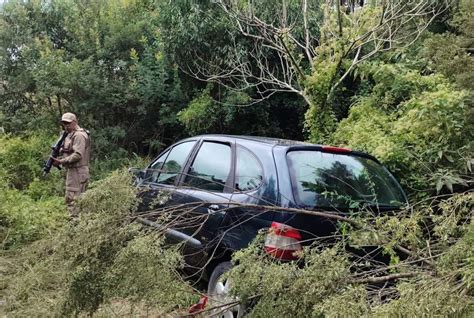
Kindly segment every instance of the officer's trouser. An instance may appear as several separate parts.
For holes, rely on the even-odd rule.
[[[78,196],[82,193],[86,191],[89,180],[89,170],[88,166],[83,166],[81,167],[67,168],[66,177],[66,186],[65,201],[67,205],[68,210],[71,217],[78,217],[78,211],[75,205],[75,201]]]

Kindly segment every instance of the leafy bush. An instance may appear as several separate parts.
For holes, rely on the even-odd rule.
[[[48,236],[64,223],[67,213],[65,208],[64,199],[60,197],[49,197],[36,200],[30,196],[15,189],[3,188],[0,192],[0,229],[2,245],[3,249],[11,248]]]
[[[18,137],[13,137],[6,135],[0,137],[0,180],[4,180],[1,184],[11,186],[17,189],[23,190],[27,189],[34,180],[42,177],[42,167],[45,161],[48,157],[50,153],[50,148],[54,141],[51,136],[41,133],[22,138]],[[51,173],[47,178],[42,181],[49,186],[50,191],[46,191],[46,195],[61,194],[56,184],[60,184],[58,173]]]
[[[372,75],[375,84],[370,94],[359,99],[352,107],[348,118],[340,123],[333,137],[333,142],[368,152],[376,156],[396,174],[410,192],[423,191],[439,192],[443,188],[452,192],[455,185],[466,186],[472,172],[474,145],[473,141],[474,114],[465,103],[468,96],[466,92],[457,90],[440,76],[426,76],[400,66],[375,64],[366,67],[365,71]]]
[[[457,6],[454,10],[452,20],[448,22],[450,27],[447,32],[440,34],[430,34],[423,43],[422,58],[427,62],[429,70],[435,70],[441,73],[450,79],[463,89],[468,89],[472,92],[474,89],[474,58],[470,49],[474,43],[473,31],[474,27],[472,12],[474,12],[474,3],[470,0],[459,0]]]
[[[107,299],[126,299],[135,304],[142,303],[150,308],[157,307],[164,312],[171,312],[179,308],[185,308],[198,300],[198,295],[191,292],[191,286],[186,285],[176,270],[182,268],[183,264],[182,256],[177,248],[169,247],[164,247],[163,236],[153,232],[146,235],[138,236],[118,253],[106,276],[107,287],[105,292]]]
[[[448,316],[467,317],[471,316],[473,311],[473,302],[472,298],[459,292],[456,280],[449,276],[439,278],[425,277],[421,276],[419,281],[411,281],[408,283],[400,283],[397,287],[400,293],[400,298],[383,305],[375,310],[373,317],[388,316],[431,317],[435,316],[444,317]]]
[[[243,135],[252,135],[273,136],[283,138],[300,139],[302,134],[302,123],[304,110],[302,101],[291,96],[281,95],[272,96],[254,106],[244,106],[252,102],[250,95],[243,92],[226,91],[215,85],[210,85],[198,95],[182,110],[176,115],[190,135],[214,133],[219,133]]]
[[[2,247],[6,249],[16,247],[48,235],[63,223],[66,215],[65,207],[62,196],[64,184],[59,173],[53,170],[47,178],[42,178],[42,164],[49,154],[50,145],[46,136],[42,133],[28,137],[16,138],[5,135],[0,137],[0,222]]]
[[[229,276],[235,286],[232,292],[239,296],[245,302],[249,303],[256,297],[256,301],[250,311],[250,316],[263,317],[280,316],[311,317],[316,306],[329,297],[341,293],[345,287],[344,282],[350,275],[348,255],[343,251],[342,244],[331,248],[323,249],[316,248],[309,250],[305,250],[305,266],[301,270],[297,263],[278,263],[267,256],[262,250],[263,237],[259,237],[250,248],[236,252],[234,260],[237,264],[230,273]]]

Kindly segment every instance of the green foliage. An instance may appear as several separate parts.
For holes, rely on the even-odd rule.
[[[464,193],[441,201],[442,213],[429,220],[424,216],[434,214],[432,204],[420,205],[415,210],[395,215],[355,217],[362,227],[344,227],[345,236],[349,240],[344,244],[335,244],[328,246],[317,242],[300,254],[305,259],[303,264],[288,262],[278,263],[262,251],[263,236],[259,236],[249,248],[238,252],[233,256],[234,267],[228,275],[233,284],[233,293],[252,306],[247,308],[250,316],[262,317],[282,315],[312,317],[343,317],[363,316],[370,317],[407,315],[412,316],[470,316],[473,308],[473,254],[472,241],[474,237],[472,224],[473,210],[472,193]],[[379,261],[371,261],[367,254],[361,260],[352,254],[355,249],[370,246],[380,246],[392,259],[390,266],[380,266]],[[371,279],[387,277],[386,285],[370,285]],[[408,275],[403,280],[389,279],[390,275]],[[397,251],[400,246],[408,249],[408,255]],[[419,264],[421,259],[430,260],[425,264]]]
[[[41,1],[7,3],[0,13],[0,20],[3,26],[0,32],[0,67],[5,83],[0,90],[0,111],[3,115],[0,124],[7,132],[22,133],[26,128],[41,127],[47,129],[57,122],[60,114],[66,110],[76,112],[83,127],[91,130],[98,146],[93,145],[96,156],[103,158],[111,149],[124,148],[138,152],[146,150],[152,138],[176,138],[180,130],[175,115],[184,105],[177,69],[167,58],[160,58],[161,40],[157,28],[157,8],[154,2],[143,0],[118,2],[114,1],[82,2],[64,0],[45,3]]]
[[[397,246],[406,246],[415,251],[425,245],[422,239],[422,229],[420,225],[423,219],[421,211],[409,212],[411,211],[401,211],[395,216],[384,216],[370,217],[370,214],[362,219],[371,225],[360,229],[354,229],[350,232],[349,241],[352,246],[380,246],[384,248],[387,253],[393,254]]]
[[[107,298],[112,299],[116,298],[121,299],[127,299],[136,304],[142,302],[149,307],[153,307],[157,305],[157,300],[159,300],[159,308],[164,312],[171,312],[176,309],[185,307],[192,303],[197,302],[198,298],[190,292],[186,294],[186,289],[192,290],[190,286],[185,286],[177,270],[184,265],[181,254],[177,248],[163,246],[163,239],[162,235],[154,233],[140,236],[132,241],[118,253],[106,277],[108,284],[106,292]],[[183,288],[182,292],[178,288]]]
[[[440,272],[453,275],[461,275],[462,280],[457,282],[466,294],[472,296],[474,292],[474,251],[473,247],[474,239],[474,226],[472,222],[474,215],[474,193],[464,193],[458,194],[440,203],[441,214],[434,217],[435,226],[434,233],[439,239],[441,245],[446,247],[446,253],[439,258],[438,263]]]
[[[14,189],[3,188],[0,192],[0,239],[3,249],[14,248],[49,235],[65,222],[66,211],[63,197],[49,197],[41,198],[36,200],[27,194]]]
[[[26,138],[12,137],[8,135],[0,136],[0,178],[3,182],[2,186],[10,186],[22,190],[27,189],[33,181],[42,177],[42,167],[44,162],[48,157],[50,153],[50,146],[55,142],[44,133],[39,133]],[[58,194],[58,188],[54,185],[58,183],[56,173],[50,173],[55,175],[44,182],[51,188],[46,194]]]
[[[327,99],[337,71],[337,63],[329,61],[326,59],[321,59],[314,67],[319,70],[307,78],[307,83],[308,91],[311,95],[313,101],[305,115],[305,127],[309,132],[309,139],[314,142],[324,143],[334,131],[336,126],[336,120],[333,109],[327,105]]]
[[[2,248],[9,248],[17,247],[48,235],[63,223],[66,214],[62,196],[63,182],[54,170],[46,179],[42,177],[42,164],[49,154],[49,142],[43,133],[26,138],[13,138],[7,135],[0,137],[0,221]]]
[[[228,92],[222,96],[222,100],[218,103],[211,95],[211,90],[214,85],[209,85],[201,94],[191,101],[185,109],[178,114],[179,119],[191,134],[214,133],[221,133],[232,130],[235,122],[239,120],[239,115],[246,112],[249,108],[237,106],[246,104],[250,97],[243,93],[238,93]]]
[[[209,96],[210,90],[209,88],[199,96],[190,102],[185,110],[181,111],[178,115],[180,120],[187,128],[191,134],[197,134],[210,131],[216,131],[213,126],[220,122],[222,117],[222,112],[218,111],[224,111],[223,107],[221,107]]]
[[[375,84],[372,91],[368,96],[360,98],[350,111],[349,117],[341,122],[333,137],[333,142],[369,152],[377,157],[400,177],[408,190],[440,190],[444,187],[453,192],[453,184],[466,185],[465,174],[471,170],[473,113],[465,103],[467,96],[465,91],[458,91],[450,85],[441,76],[425,76],[400,66],[382,65],[377,63],[368,67],[366,71],[371,74]]]
[[[360,68],[360,62],[369,56],[375,55],[381,51],[381,46],[402,46],[408,44],[410,37],[410,29],[424,24],[423,19],[414,19],[404,22],[404,16],[402,12],[409,9],[411,5],[401,5],[396,20],[399,25],[396,29],[386,30],[383,22],[386,8],[375,3],[366,3],[363,9],[350,13],[345,11],[337,5],[323,5],[324,15],[322,19],[318,46],[315,48],[316,56],[312,61],[311,74],[307,76],[302,86],[309,99],[309,107],[305,119],[305,127],[308,133],[309,141],[317,143],[331,143],[333,133],[337,130],[338,121],[343,118],[351,102],[351,98],[360,88],[364,88],[362,81],[354,81],[350,79],[350,73],[357,74]],[[403,84],[406,87],[399,87],[394,91],[399,95],[392,98],[396,99],[407,98],[405,93],[410,89],[405,77]],[[380,43],[385,36],[384,32],[391,33],[385,44]],[[381,70],[381,74],[388,75],[387,71]],[[386,81],[395,78],[387,76]],[[379,84],[383,79],[379,78]],[[387,94],[387,98],[393,97]],[[378,89],[374,88],[374,93]]]
[[[462,280],[456,282],[462,290],[462,293],[472,297],[474,293],[474,252],[472,245],[474,242],[474,226],[471,224],[465,226],[465,233],[458,242],[449,248],[446,254],[441,257],[438,262],[439,269],[444,273],[450,274],[454,276],[458,275],[462,276]],[[472,300],[470,300],[471,304],[472,307]],[[471,216],[471,223],[472,221],[472,214]]]
[[[474,39],[473,34],[474,30],[473,17],[474,3],[470,0],[460,0],[458,6],[454,11],[452,19],[448,22],[451,32],[447,32],[440,34],[432,34],[423,43],[424,46],[422,54],[423,58],[427,59],[427,68],[441,73],[452,80],[461,88],[472,90],[474,89],[474,59],[472,55],[472,48],[474,44]]]
[[[258,73],[260,66],[254,61],[251,53],[254,49],[252,42],[239,34],[234,21],[230,18],[212,1],[171,1],[160,2],[160,28],[165,51],[184,72],[201,80],[200,81],[183,76],[182,89],[189,97],[189,103],[179,114],[179,120],[186,128],[188,134],[217,133],[248,135],[261,135],[302,140],[302,119],[306,102],[292,94],[284,93],[272,95],[258,103],[263,98],[259,91],[262,87],[254,87],[253,80],[248,79],[249,85],[242,83],[245,87],[241,87],[234,81],[225,79],[224,83],[216,84],[203,83],[209,74],[220,74],[229,68],[233,74],[236,61],[242,60]],[[303,37],[303,27],[302,18],[299,12],[300,5],[297,0],[288,3],[288,18],[297,24],[293,27],[299,39]],[[256,7],[265,19],[273,20],[282,5],[277,1],[267,1],[263,3],[251,3]],[[317,17],[313,14],[319,14],[319,3],[310,3],[311,11],[307,26],[317,35]],[[237,9],[245,11],[251,10],[246,3],[235,3]],[[268,59],[279,62],[279,57],[268,51]],[[306,62],[305,68],[309,69],[310,65]],[[231,86],[236,90],[228,90]]]
[[[123,149],[111,153],[102,160],[95,158],[91,163],[91,172],[93,180],[99,180],[104,178],[108,176],[110,172],[116,169],[120,169],[126,167],[139,167],[144,168],[150,162],[151,158],[147,157],[140,157],[134,153],[130,156],[125,154]]]
[[[466,230],[470,228],[471,224],[470,223],[473,216],[474,200],[474,193],[463,193],[459,194],[456,194],[449,198],[442,201],[439,205],[440,213],[432,218],[436,225],[434,229],[435,235],[443,242],[448,243],[450,238],[459,238],[466,234]]]
[[[57,125],[60,114],[65,111],[72,111],[78,114],[80,125],[92,132],[93,157],[115,161],[129,152],[153,155],[186,133],[217,132],[244,134],[255,134],[302,139],[301,121],[303,102],[285,94],[281,94],[261,104],[247,107],[234,107],[260,96],[253,90],[232,94],[221,86],[214,86],[209,95],[214,101],[208,111],[215,111],[216,115],[201,116],[196,122],[184,118],[178,119],[177,114],[189,104],[189,112],[196,108],[196,101],[207,92],[204,84],[183,73],[187,71],[186,63],[193,60],[193,51],[215,57],[216,66],[231,61],[232,43],[237,40],[242,56],[248,53],[248,43],[231,28],[232,22],[211,2],[198,3],[138,0],[119,2],[115,1],[83,2],[60,0],[45,3],[40,1],[20,2],[14,1],[5,5],[0,13],[0,69],[5,82],[0,89],[0,126],[10,133],[23,134],[40,127],[48,132]],[[292,3],[291,15],[299,19],[297,12],[298,4]],[[317,28],[313,17],[310,21],[311,28]],[[267,11],[273,9],[272,5],[264,5]],[[181,123],[188,124],[187,130],[183,130]],[[109,168],[117,168],[118,164],[111,164]],[[235,125],[236,120],[246,125]]]
[[[427,39],[424,43],[425,44],[424,53],[428,61],[428,67],[441,73],[453,80],[456,84],[462,88],[473,90],[474,59],[463,47],[462,40],[458,37],[452,34],[434,34]]]
[[[305,265],[301,270],[297,263],[278,263],[267,256],[261,249],[262,237],[259,237],[249,248],[237,252],[233,259],[236,265],[228,276],[236,284],[232,292],[246,302],[257,296],[256,304],[250,308],[250,315],[258,317],[281,316],[289,316],[310,317],[318,306],[327,298],[339,294],[345,288],[343,283],[349,274],[348,259],[340,245],[326,249],[320,249],[316,248],[305,250]]]
[[[53,307],[58,301],[61,295],[58,291],[63,283],[65,272],[65,265],[51,256],[58,252],[58,234],[56,233],[49,237],[35,242],[27,246],[19,253],[14,254],[2,252],[2,272],[6,274],[1,278],[0,295],[5,302],[0,311],[5,316],[42,316],[44,317],[53,315]]]
[[[340,291],[340,293],[334,294],[314,306],[312,317],[368,317],[370,312],[366,302],[367,292],[365,288],[361,286],[350,286]],[[340,305],[344,303],[344,307]]]
[[[303,123],[311,141],[345,145],[374,154],[396,174],[413,196],[414,208],[392,216],[378,216],[368,213],[349,216],[363,227],[339,225],[342,242],[329,247],[318,244],[302,252],[304,264],[274,262],[262,251],[263,237],[234,255],[235,269],[229,274],[236,286],[232,291],[247,303],[251,315],[259,317],[276,316],[327,317],[354,316],[471,316],[473,311],[474,260],[473,195],[463,190],[472,184],[473,146],[472,75],[473,13],[471,0],[461,0],[444,22],[444,33],[423,35],[416,48],[397,50],[394,55],[373,56],[357,66],[335,90],[331,89],[349,68],[356,52],[344,53],[348,45],[380,22],[381,9],[373,4],[352,14],[343,14],[339,31],[338,12],[330,7],[319,8],[319,2],[309,2],[308,28],[318,41],[317,58],[306,63],[299,48],[281,35],[306,78],[298,82],[310,106],[303,121],[304,101],[285,94],[276,94],[256,106],[235,107],[260,96],[252,89],[233,94],[222,86],[205,84],[189,77],[190,64],[197,57],[206,57],[213,72],[225,68],[238,57],[259,72],[250,55],[254,45],[233,28],[234,22],[211,2],[129,0],[125,1],[8,1],[0,10],[0,222],[1,255],[0,302],[6,301],[0,315],[25,316],[115,315],[115,307],[129,307],[127,313],[162,316],[197,301],[197,293],[177,275],[184,264],[178,247],[165,246],[162,236],[130,222],[138,202],[127,173],[108,173],[119,166],[144,166],[140,157],[127,158],[129,152],[154,154],[182,135],[214,132],[264,135],[301,139]],[[66,224],[61,175],[54,169],[47,179],[41,179],[41,166],[48,153],[59,115],[68,109],[78,113],[81,126],[92,130],[93,149],[92,174],[96,181],[78,203],[82,215],[77,223]],[[373,272],[370,262],[355,260],[345,247],[377,246],[390,258],[390,266]],[[280,1],[258,2],[252,8],[245,2],[236,3],[236,8],[250,14],[251,9],[266,21],[276,21],[275,8],[280,9]],[[297,40],[305,40],[299,1],[289,1],[287,16]],[[387,288],[375,291],[363,279],[378,278],[385,273],[406,275],[402,280],[390,279]],[[369,39],[360,50],[360,57],[374,50],[374,43]],[[266,62],[279,62],[278,56],[268,54]],[[409,251],[407,255],[398,253],[401,246]],[[415,23],[402,26],[415,29]],[[431,198],[438,191],[444,196]]]
[[[76,222],[65,225],[48,238],[26,247],[17,257],[23,261],[9,265],[10,275],[0,293],[6,296],[6,312],[12,315],[34,316],[38,314],[48,316],[69,316],[83,313],[91,314],[117,300],[130,304],[131,308],[173,311],[179,306],[187,306],[197,299],[190,285],[179,279],[176,271],[182,264],[182,258],[176,249],[163,247],[163,236],[145,230],[135,223],[130,223],[130,218],[137,205],[136,189],[130,185],[131,178],[128,172],[115,172],[108,177],[93,184],[89,190],[82,195],[78,203],[81,218]]]
[[[374,317],[385,316],[399,316],[400,314],[412,317],[454,316],[461,317],[469,317],[472,313],[473,302],[471,298],[457,292],[453,292],[456,288],[456,281],[451,277],[447,277],[442,279],[436,278],[425,277],[416,282],[402,283],[397,287],[400,292],[400,298],[383,305],[376,309],[374,313]]]
[[[188,133],[192,135],[198,134],[215,133],[219,133],[243,135],[255,135],[281,137],[296,139],[300,139],[302,134],[302,118],[304,109],[300,100],[291,99],[287,96],[280,96],[272,97],[267,101],[262,102],[257,106],[245,106],[250,100],[250,96],[245,93],[222,90],[217,86],[210,83],[205,90],[188,104],[187,107],[178,113],[178,119],[185,126]],[[296,129],[292,126],[294,122],[299,122],[298,129]]]

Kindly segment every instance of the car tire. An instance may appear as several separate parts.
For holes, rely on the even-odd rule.
[[[244,306],[240,304],[233,306],[224,306],[226,304],[234,302],[238,300],[230,295],[231,281],[223,275],[228,272],[232,267],[232,263],[227,261],[218,264],[213,270],[208,283],[209,306],[217,308],[211,311],[211,317],[238,318],[243,317],[244,313]]]

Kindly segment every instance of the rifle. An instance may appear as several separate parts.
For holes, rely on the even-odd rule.
[[[43,166],[43,176],[45,176],[49,173],[51,169],[53,164],[53,160],[51,157],[57,158],[59,156],[61,147],[62,147],[65,139],[69,132],[65,131],[64,131],[61,136],[58,140],[51,148],[52,150],[50,156]],[[61,169],[59,166],[56,168]]]

